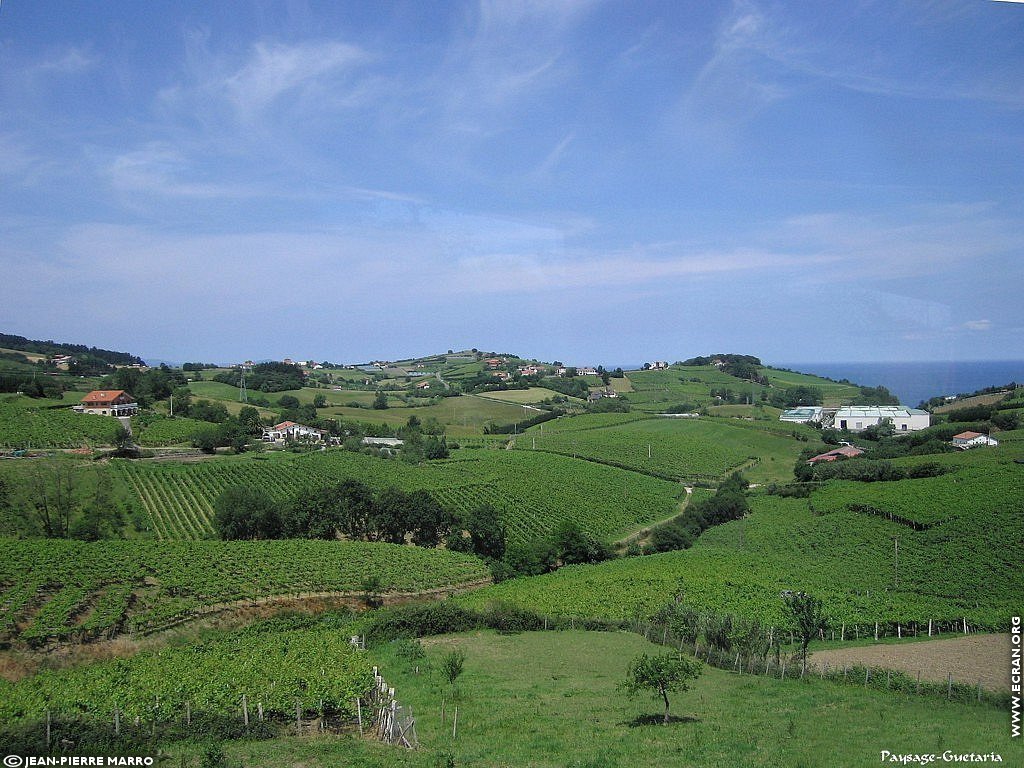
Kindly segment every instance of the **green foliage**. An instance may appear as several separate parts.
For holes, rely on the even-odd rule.
[[[619,687],[631,696],[644,691],[649,691],[663,700],[665,708],[663,722],[669,723],[669,705],[668,692],[688,691],[690,682],[697,679],[703,670],[703,664],[693,658],[676,653],[670,653],[656,656],[642,654],[631,661],[627,667],[626,678]]]
[[[247,391],[278,392],[299,389],[304,385],[305,375],[301,368],[295,365],[277,362],[257,363],[250,371],[244,373]],[[217,374],[213,377],[214,381],[225,383],[239,388],[243,371],[237,368],[224,373]]]
[[[193,542],[107,541],[88,543],[63,540],[17,540],[0,538],[0,601],[6,608],[0,619],[0,638],[20,637],[33,643],[50,638],[74,639],[153,629],[201,614],[209,606],[220,603],[308,591],[359,593],[367,573],[379,576],[383,591],[409,593],[487,579],[487,570],[477,558],[451,552],[379,543],[324,541],[211,541]],[[52,585],[63,585],[55,594]],[[91,604],[91,613],[82,613]]]
[[[820,599],[801,591],[787,591],[782,592],[782,597],[789,618],[800,640],[802,659],[805,667],[807,659],[807,649],[810,641],[828,628],[828,623]]]
[[[350,647],[342,632],[296,631],[233,636],[227,639],[140,653],[130,658],[105,661],[64,670],[42,672],[14,684],[4,684],[0,698],[0,721],[7,727],[44,718],[49,709],[57,719],[63,712],[110,726],[111,713],[117,708],[126,729],[135,717],[147,723],[177,720],[188,702],[193,718],[201,722],[220,716],[238,720],[243,693],[253,709],[259,701],[267,718],[294,718],[297,700],[305,717],[319,711],[322,698],[328,712],[353,715],[354,700],[373,684],[369,658]]]
[[[87,445],[112,445],[116,442],[117,432],[121,425],[117,418],[76,413],[68,407],[50,408],[28,406],[18,398],[0,398],[0,447],[19,449],[47,447],[66,448]]]
[[[225,540],[250,539],[272,539],[280,536],[282,528],[282,521],[276,505],[264,495],[246,486],[235,485],[227,488],[218,496],[214,504],[214,526],[220,537]]]
[[[440,660],[439,667],[442,675],[447,681],[449,685],[453,685],[459,676],[462,674],[466,657],[465,653],[460,649],[456,649],[446,653]]]
[[[549,454],[520,451],[473,451],[462,449],[454,459],[412,465],[347,451],[330,451],[299,456],[222,457],[214,461],[186,464],[113,462],[113,470],[123,477],[150,517],[156,534],[163,538],[199,538],[212,534],[213,501],[229,485],[248,485],[282,505],[304,489],[314,489],[348,478],[359,479],[378,492],[390,487],[407,492],[424,491],[447,513],[461,516],[486,503],[498,509],[510,541],[528,541],[548,537],[562,520],[573,519],[583,530],[605,542],[644,523],[671,515],[681,489],[675,484],[610,467]],[[439,514],[436,507],[422,504],[425,523]],[[431,539],[428,526],[414,536],[425,543]]]

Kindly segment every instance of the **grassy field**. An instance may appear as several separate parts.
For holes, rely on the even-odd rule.
[[[492,504],[501,512],[510,540],[523,541],[548,535],[562,520],[574,520],[584,529],[607,541],[640,525],[670,516],[683,489],[676,484],[616,468],[549,454],[485,450],[460,450],[449,460],[417,465],[339,450],[298,456],[292,454],[228,457],[186,464],[115,461],[113,467],[134,491],[151,518],[158,537],[165,539],[194,539],[212,535],[212,506],[218,494],[230,485],[240,484],[259,489],[281,503],[303,488],[355,477],[376,488],[396,487],[406,490],[428,490],[445,508],[466,513],[481,504]]]
[[[480,393],[480,397],[519,404],[534,404],[553,397],[563,396],[556,391],[542,387],[531,387],[524,390],[515,389]],[[583,403],[581,398],[569,397],[569,402]]]
[[[506,636],[489,633],[447,636],[424,641],[432,671],[417,675],[395,646],[373,653],[402,702],[417,713],[417,731],[423,747],[415,751],[392,748],[347,736],[230,742],[224,745],[227,757],[247,766],[328,765],[367,768],[456,766],[558,768],[622,768],[655,765],[695,765],[724,768],[770,766],[871,766],[879,764],[881,749],[897,753],[943,752],[1000,753],[1006,765],[1024,761],[1023,745],[1007,738],[1007,714],[994,708],[921,700],[815,680],[782,682],[706,668],[690,691],[669,695],[674,719],[670,725],[653,724],[663,705],[649,696],[629,700],[615,689],[632,657],[665,651],[635,635],[618,633],[547,632]],[[442,656],[455,648],[466,653],[465,669],[458,681],[458,734],[453,738],[450,700],[444,724],[440,716],[442,694],[452,697],[437,671]],[[169,750],[181,760],[197,764],[199,748],[185,742]]]

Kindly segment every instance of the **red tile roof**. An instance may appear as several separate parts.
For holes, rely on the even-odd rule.
[[[89,393],[82,399],[81,403],[108,403],[112,402],[121,395],[128,395],[124,390],[97,390]]]
[[[956,435],[952,439],[961,439],[970,440],[979,437],[983,436],[983,434],[978,432],[970,431],[966,431]]]

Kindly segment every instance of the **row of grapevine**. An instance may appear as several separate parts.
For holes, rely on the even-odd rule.
[[[0,540],[0,584],[12,585],[0,597],[0,638],[20,637],[30,643],[109,633],[122,627],[143,631],[189,617],[223,603],[310,592],[358,592],[369,573],[380,577],[382,591],[412,593],[486,580],[488,571],[477,558],[452,552],[376,543],[309,541],[235,542],[202,541],[196,542],[110,541],[90,543],[61,540]]]
[[[212,536],[213,503],[226,487],[238,484],[259,489],[281,504],[302,489],[355,477],[377,489],[426,490],[451,512],[465,513],[484,503],[498,508],[513,539],[525,540],[549,534],[562,520],[570,519],[595,535],[609,540],[636,525],[667,517],[674,511],[681,489],[678,485],[624,470],[556,456],[504,451],[458,451],[456,459],[417,466],[339,450],[296,457],[242,457],[183,464],[126,462],[114,462],[152,519],[154,529],[160,539],[194,539]]]

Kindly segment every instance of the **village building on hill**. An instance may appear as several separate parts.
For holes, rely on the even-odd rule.
[[[80,404],[71,407],[76,412],[97,415],[121,417],[133,416],[138,413],[139,408],[133,397],[123,390],[95,390],[84,396]]]
[[[852,431],[859,431],[878,424],[887,419],[891,421],[897,433],[924,429],[930,427],[930,413],[924,410],[908,408],[904,406],[844,406],[837,411],[834,418],[834,426],[838,429]]]

